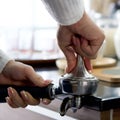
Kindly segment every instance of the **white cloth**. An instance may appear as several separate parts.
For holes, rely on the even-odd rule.
[[[63,25],[70,25],[75,23],[81,19],[83,15],[84,11],[84,1],[82,0],[42,0],[42,1],[45,5],[48,11],[54,18],[57,22]]]
[[[13,60],[11,58],[2,51],[0,49],[0,73],[1,73],[5,66],[8,62],[9,60]]]

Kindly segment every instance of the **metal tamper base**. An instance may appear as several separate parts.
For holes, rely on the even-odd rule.
[[[98,84],[99,80],[94,76],[87,71],[84,64],[83,59],[82,60],[81,56],[78,55],[78,58],[76,66],[74,70],[70,73],[65,74],[63,77],[62,76],[59,82],[60,82],[60,86],[62,90],[62,91],[64,94],[75,95],[81,96],[84,95],[88,95],[92,94],[96,91]]]

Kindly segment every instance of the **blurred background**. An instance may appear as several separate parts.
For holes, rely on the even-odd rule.
[[[56,34],[58,26],[55,20],[49,15],[41,1],[42,0],[0,0],[0,48],[8,54],[17,59],[46,59],[55,58],[63,56],[63,55],[57,45],[56,36]],[[89,15],[98,26],[102,28],[105,33],[106,37],[105,48],[103,52],[103,55],[109,57],[116,57],[116,55],[119,59],[116,48],[119,49],[119,47],[116,47],[115,40],[119,43],[116,45],[120,45],[118,38],[120,38],[119,33],[115,32],[119,29],[120,11],[119,13],[120,5],[120,0],[103,0],[105,1],[97,0],[84,0],[86,10]],[[114,36],[119,36],[117,37]]]

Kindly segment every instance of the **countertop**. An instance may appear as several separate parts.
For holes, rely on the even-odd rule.
[[[83,107],[84,106],[90,109],[101,111],[103,111],[116,108],[120,108],[120,83],[112,83],[106,82],[99,80],[98,86],[97,89],[93,95],[83,97],[82,99],[83,103]],[[38,73],[44,77],[45,78],[52,79],[54,84],[58,85],[59,78],[60,78],[63,73],[60,71],[55,67],[48,67],[50,68],[45,68],[37,69]]]
[[[67,111],[66,115],[63,117],[62,118],[59,114],[59,110],[62,100],[58,99],[53,100],[48,106],[41,104],[37,106],[29,106],[26,108],[25,109],[23,108],[14,109],[9,107],[6,103],[1,103],[0,106],[0,120],[8,120],[6,119],[13,120],[19,120],[23,119],[30,120],[38,120],[42,119],[47,120],[68,120],[66,119],[73,120],[96,120],[107,120],[106,118],[104,119],[101,118],[101,113],[105,111],[105,117],[106,115],[106,110],[117,109],[117,107],[119,112],[120,104],[120,85],[119,83],[115,84],[101,81],[99,81],[98,87],[96,91],[93,95],[89,96],[86,96],[82,98],[83,103],[83,107],[80,109],[75,113],[73,113],[71,109]],[[34,67],[37,73],[41,75],[45,79],[51,79],[55,85],[58,85],[59,79],[63,73],[64,72],[59,71],[56,66],[53,63],[48,65],[47,64],[43,66],[39,65],[35,65]],[[119,113],[118,111],[118,115],[119,117]]]

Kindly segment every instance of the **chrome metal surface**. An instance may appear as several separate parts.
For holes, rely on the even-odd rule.
[[[60,80],[60,86],[62,90],[63,93],[65,94],[76,95],[80,95],[78,96],[93,94],[95,91],[97,87],[98,83],[98,79],[87,71],[85,67],[84,63],[81,57],[78,54],[78,61],[75,69],[70,73],[64,75]]]
[[[64,98],[60,107],[60,115],[63,116],[64,116],[69,108],[70,108],[74,111],[72,112],[75,112],[79,109],[81,108],[81,97],[79,96],[70,96],[72,97],[68,97]]]

